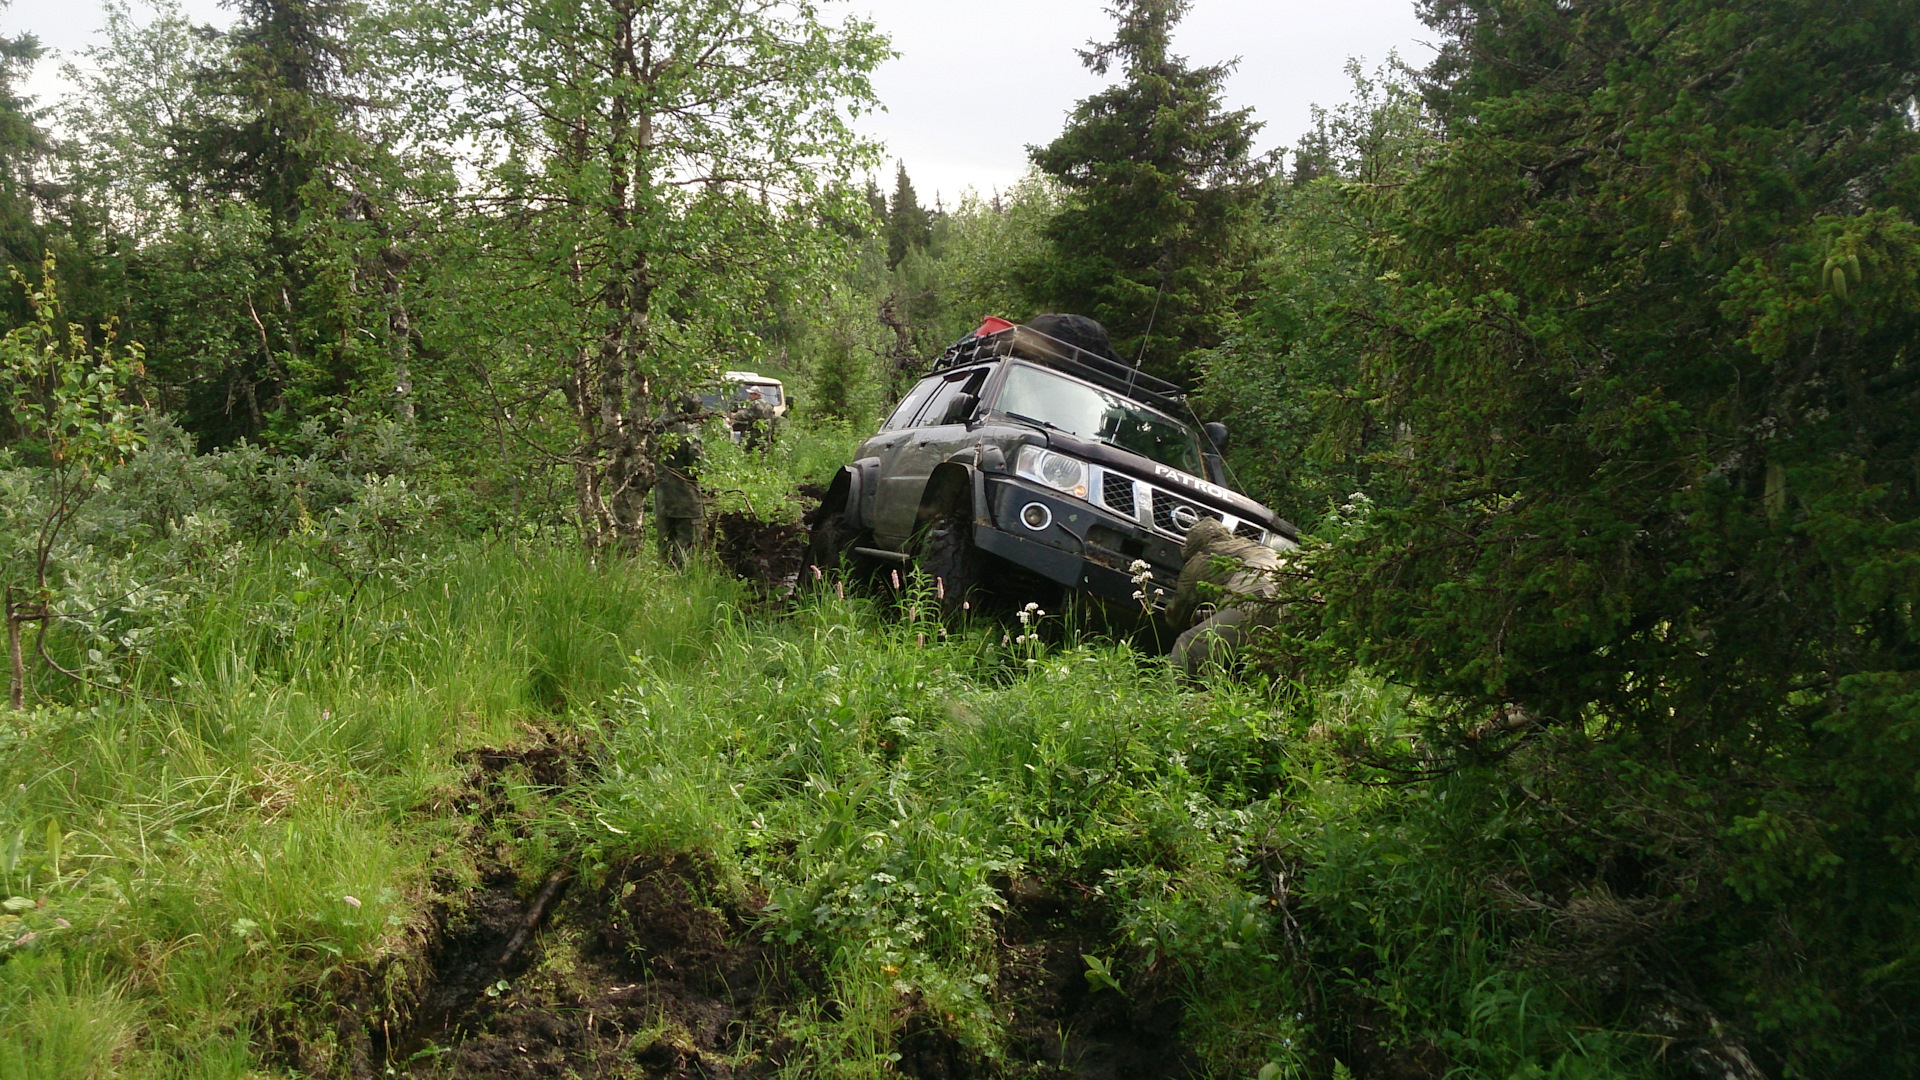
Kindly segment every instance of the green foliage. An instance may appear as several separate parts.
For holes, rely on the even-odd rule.
[[[17,95],[18,87],[44,52],[33,34],[0,38],[0,264],[10,272],[29,270],[40,262],[43,254],[43,230],[36,218],[41,200],[35,197],[41,187],[43,160],[51,150],[46,132],[39,125],[42,111],[34,109],[34,100]],[[3,327],[10,330],[30,314],[10,298],[0,309],[5,315]]]
[[[823,489],[851,456],[865,433],[831,423],[804,424],[783,423],[779,426],[771,449],[763,455],[733,442],[723,422],[709,422],[702,438],[705,451],[700,480],[713,509],[722,512],[743,512],[762,521],[783,524],[798,524],[803,508],[798,491],[806,485]]]
[[[910,251],[927,249],[932,239],[932,218],[928,211],[918,203],[918,198],[903,161],[897,163],[895,188],[885,218],[888,264],[890,268],[897,268]]]
[[[9,702],[14,710],[22,708],[27,677],[22,655],[25,624],[37,623],[41,656],[56,589],[50,570],[77,517],[105,484],[104,472],[140,443],[133,406],[125,399],[130,381],[139,373],[140,346],[116,350],[111,326],[102,328],[103,345],[95,350],[79,325],[65,321],[55,281],[53,256],[48,255],[37,289],[16,269],[13,277],[27,292],[33,321],[0,337],[0,385],[15,446],[0,445],[0,466],[22,453],[38,468],[6,477],[0,493],[0,585],[4,585],[4,616],[7,639]]]
[[[1243,489],[1309,529],[1350,494],[1371,487],[1373,455],[1391,447],[1390,424],[1359,384],[1366,356],[1378,338],[1374,316],[1388,289],[1378,275],[1378,253],[1391,247],[1400,193],[1437,146],[1439,131],[1419,95],[1414,73],[1391,61],[1369,77],[1351,62],[1354,96],[1345,105],[1315,109],[1315,127],[1298,142],[1293,183],[1269,185],[1255,273],[1259,290],[1228,340],[1196,358],[1202,371],[1197,406],[1204,414],[1223,418],[1231,424],[1230,462]]]
[[[809,370],[800,410],[807,416],[830,422],[861,426],[872,424],[889,402],[882,400],[887,383],[879,369],[879,358],[886,353],[882,326],[872,316],[877,307],[872,290],[855,282],[828,291],[810,313],[805,337],[800,343]],[[877,251],[867,252],[877,262]]]
[[[945,282],[944,311],[932,341],[940,349],[977,327],[985,316],[994,315],[1019,320],[1041,312],[1028,308],[1032,301],[1022,290],[1018,277],[1022,266],[1035,250],[1044,247],[1046,231],[1065,203],[1062,187],[1039,171],[1031,171],[1007,192],[996,192],[989,198],[970,191],[962,196],[956,208],[940,222],[936,230],[938,259]]]
[[[14,446],[34,461],[49,466],[54,473],[77,473],[78,482],[89,482],[139,444],[134,408],[125,398],[129,384],[141,373],[142,348],[136,343],[118,350],[111,327],[103,329],[104,342],[96,349],[80,324],[67,322],[56,286],[54,260],[46,258],[38,285],[16,270],[13,279],[26,293],[33,320],[0,338],[0,394],[4,395]]]
[[[1115,39],[1080,54],[1087,67],[1102,76],[1117,64],[1124,81],[1077,104],[1063,133],[1047,146],[1031,148],[1034,164],[1072,193],[1069,202],[1045,225],[1046,251],[1022,265],[1020,281],[1035,304],[1091,316],[1106,325],[1124,356],[1141,355],[1146,370],[1181,380],[1193,374],[1187,352],[1219,344],[1227,330],[1245,268],[1245,235],[1269,161],[1252,156],[1252,138],[1260,128],[1247,109],[1224,111],[1220,100],[1231,63],[1194,68],[1170,52],[1172,30],[1190,6],[1188,0],[1128,0],[1112,9],[1118,23]]]
[[[1224,682],[1193,692],[1128,647],[1063,637],[1053,616],[1021,628],[950,627],[924,584],[910,581],[892,620],[823,582],[790,611],[750,615],[732,584],[627,559],[595,564],[546,544],[452,542],[418,526],[387,533],[397,479],[362,481],[363,492],[274,542],[227,544],[209,524],[254,488],[221,479],[242,454],[188,455],[178,429],[152,427],[90,515],[90,538],[117,534],[112,522],[136,523],[156,490],[199,491],[207,499],[167,532],[136,524],[117,530],[136,577],[175,591],[165,619],[134,605],[116,627],[156,619],[133,646],[102,650],[94,680],[0,728],[0,1010],[36,1063],[113,1054],[123,1076],[170,1076],[199,1061],[244,1074],[282,1037],[332,1045],[286,1003],[310,999],[337,974],[415,963],[435,905],[458,902],[473,881],[472,844],[536,880],[558,863],[592,870],[631,853],[694,850],[771,902],[755,931],[821,959],[824,985],[800,987],[793,1017],[798,1067],[810,1075],[883,1076],[903,1034],[905,999],[991,1059],[1008,1039],[1001,934],[1027,891],[1072,907],[1084,941],[1068,974],[1095,998],[1183,1002],[1182,1038],[1219,1075],[1320,1075],[1328,1054],[1368,1073],[1396,1055],[1442,1055],[1459,1076],[1655,1075],[1654,1044],[1623,1027],[1606,979],[1556,978],[1522,962],[1647,913],[1603,894],[1565,901],[1528,883],[1554,866],[1559,810],[1465,774],[1429,788],[1371,784],[1381,773],[1353,770],[1355,747],[1383,755],[1406,742],[1426,704],[1369,679],[1308,696]],[[529,725],[575,740],[597,767],[559,795],[511,784],[519,833],[462,818],[450,797],[470,768],[461,752],[523,738]],[[774,463],[791,477],[832,466],[847,452],[823,435],[789,434]],[[381,576],[386,542],[412,561],[404,582]],[[309,1059],[309,1071],[342,1073],[346,1059]]]
[[[756,931],[820,961],[821,981],[794,986],[792,1075],[897,1075],[905,1028],[932,1019],[992,1069],[1008,1063],[1007,932],[1036,895],[1069,911],[1080,935],[1059,956],[1075,992],[1110,1009],[1179,1000],[1183,1040],[1213,1075],[1539,1077],[1913,1073],[1915,600],[1920,259],[1916,20],[1901,6],[1431,0],[1444,52],[1422,81],[1390,63],[1299,140],[1291,180],[1267,182],[1250,115],[1220,105],[1226,64],[1195,69],[1169,51],[1181,0],[1131,0],[1087,65],[1122,79],[1086,102],[1020,185],[928,215],[901,165],[891,198],[856,177],[876,156],[850,129],[886,45],[862,20],[833,25],[806,3],[639,6],[583,0],[380,7],[258,0],[226,36],[118,7],[52,149],[16,88],[35,45],[0,41],[0,241],[16,260],[60,251],[5,337],[0,525],[28,645],[78,678],[35,679],[0,744],[0,1076],[247,1076],[303,1031],[324,1052],[301,1070],[345,1075],[352,1063],[300,1010],[344,979],[418,960],[433,912],[474,882],[473,836],[516,873],[594,867],[633,852],[694,851],[768,906]],[[764,458],[711,433],[705,481],[721,505],[786,525],[908,378],[985,314],[1028,317],[1035,302],[1098,316],[1162,373],[1202,374],[1203,406],[1235,426],[1234,463],[1253,492],[1319,528],[1289,565],[1286,630],[1254,684],[1181,685],[1154,660],[1028,607],[1020,626],[949,626],[914,579],[883,611],[822,581],[788,610],[748,605],[730,582],[568,548],[635,534],[663,401],[727,368],[771,363],[801,386],[798,417]],[[596,767],[564,793],[508,781],[516,827],[468,820],[453,802],[467,751],[532,729],[575,741]]]
[[[1053,183],[1037,173],[1024,177],[1011,191],[986,198],[969,189],[954,208],[932,220],[928,245],[909,248],[890,270],[878,238],[864,238],[857,262],[807,309],[793,347],[811,382],[802,407],[810,414],[870,425],[925,371],[925,365],[955,340],[972,331],[988,314],[1021,319],[1033,314],[1015,280],[1020,266],[1043,241],[1041,230],[1058,210],[1061,195]]]
[[[253,261],[261,279],[244,283],[248,320],[257,336],[217,375],[228,397],[244,394],[254,405],[237,432],[258,437],[275,426],[292,427],[303,417],[351,404],[379,354],[357,330],[369,321],[360,308],[379,293],[365,264],[370,251],[359,222],[379,213],[381,179],[371,174],[377,152],[361,119],[365,51],[349,26],[358,9],[341,0],[247,0],[215,56],[190,74],[197,109],[169,130],[169,186],[209,209],[224,201],[240,201],[259,213],[261,254]],[[130,67],[148,59],[177,63],[192,52],[136,53],[126,58]],[[151,76],[167,82],[179,78],[163,68]]]
[[[1428,15],[1448,35],[1430,95],[1449,137],[1398,198],[1375,266],[1385,287],[1357,389],[1394,437],[1373,459],[1375,501],[1340,523],[1340,539],[1310,554],[1311,592],[1296,609],[1295,660],[1332,650],[1418,688],[1434,702],[1420,753],[1383,750],[1373,760],[1410,778],[1457,766],[1480,802],[1536,801],[1512,842],[1548,852],[1524,875],[1542,911],[1618,902],[1636,930],[1632,950],[1560,942],[1546,968],[1573,972],[1582,946],[1628,973],[1614,1008],[1651,1031],[1671,1017],[1715,1067],[1804,1075],[1859,1069],[1891,1076],[1915,1067],[1904,1019],[1920,1004],[1894,972],[1916,946],[1906,908],[1913,891],[1910,724],[1920,672],[1913,627],[1920,499],[1913,344],[1920,305],[1920,139],[1910,105],[1920,40],[1905,6],[1471,3],[1430,3]]]
[[[415,116],[446,145],[463,147],[499,212],[472,218],[474,256],[504,269],[469,298],[511,320],[503,337],[525,335],[540,343],[528,380],[545,391],[512,388],[525,403],[564,398],[580,528],[590,544],[634,549],[656,459],[656,418],[666,401],[717,376],[722,355],[751,355],[753,326],[770,291],[837,258],[845,238],[821,222],[858,218],[850,172],[873,157],[873,148],[854,134],[849,118],[873,101],[867,75],[884,55],[883,41],[860,19],[829,26],[809,4],[727,2],[656,10],[597,0],[534,0],[528,3],[479,2],[418,9],[408,29],[422,77]],[[541,300],[518,302],[531,289]]]
[[[148,345],[155,398],[209,445],[278,438],[308,419],[338,408],[412,416],[412,336],[407,297],[417,278],[404,234],[419,227],[416,201],[439,189],[445,168],[433,155],[401,152],[414,138],[389,116],[394,85],[383,28],[359,6],[266,2],[250,6],[230,33],[195,28],[177,4],[162,3],[141,22],[124,4],[109,5],[104,42],[87,50],[87,64],[66,69],[83,91],[63,105],[61,120],[77,136],[63,149],[66,239],[84,270],[83,307],[121,316],[129,332]]]

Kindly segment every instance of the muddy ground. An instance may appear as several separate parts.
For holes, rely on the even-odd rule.
[[[763,1077],[803,1060],[803,1006],[833,1009],[822,965],[804,949],[771,944],[758,895],[724,879],[710,856],[687,851],[635,854],[587,878],[570,867],[533,873],[514,864],[515,784],[555,797],[593,776],[591,748],[574,738],[531,729],[525,744],[467,753],[470,775],[452,799],[468,821],[480,882],[444,899],[415,956],[388,958],[378,969],[338,977],[292,1008],[304,1021],[269,1021],[266,1049],[276,1062],[309,1076],[588,1080]],[[995,927],[1002,959],[989,996],[1005,1032],[1000,1048],[968,1047],[914,994],[903,994],[895,1012],[897,1073],[920,1080],[1171,1078],[1199,1075],[1198,1063],[1179,1041],[1179,1003],[1149,984],[1129,985],[1125,994],[1089,985],[1083,954],[1111,951],[1111,928],[1081,890],[1020,877],[1003,883],[1008,906]]]
[[[1134,980],[1121,991],[1091,985],[1084,956],[1111,953],[1115,932],[1101,910],[1071,885],[1057,886],[1024,876],[1006,883],[1007,912],[998,922],[1000,966],[993,992],[1005,1020],[1007,1067],[987,1075],[1085,1080],[1159,1080],[1202,1075],[1199,1061],[1180,1040],[1181,1008],[1176,998],[1149,980]]]
[[[635,857],[614,868],[603,885],[575,890],[538,908],[554,877],[529,893],[516,882],[497,882],[450,932],[433,958],[434,980],[409,1029],[387,1054],[398,1074],[424,1078],[491,1077],[531,1080],[538,1078],[729,1078],[767,1075],[786,1059],[793,1045],[782,1036],[779,1022],[807,980],[752,933],[753,911],[728,897],[709,864],[693,854]],[[514,937],[533,920],[545,924],[522,949],[511,949]]]
[[[807,528],[799,522],[769,522],[743,512],[729,511],[718,515],[714,528],[713,545],[716,558],[733,575],[753,584],[766,596],[784,596],[793,592],[803,568],[808,538]]]

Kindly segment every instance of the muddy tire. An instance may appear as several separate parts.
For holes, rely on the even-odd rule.
[[[810,531],[806,554],[806,562],[826,573],[842,570],[852,577],[865,578],[870,570],[852,550],[866,538],[864,532],[851,525],[842,510],[821,515]]]
[[[974,545],[971,522],[963,515],[948,511],[934,516],[919,533],[914,549],[915,565],[927,578],[940,582],[942,611],[949,615],[957,615],[962,609],[962,604],[981,590],[987,556]]]

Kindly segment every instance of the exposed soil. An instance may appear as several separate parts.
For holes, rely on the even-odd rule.
[[[613,868],[602,887],[555,902],[545,929],[515,956],[505,957],[514,934],[534,916],[538,895],[504,882],[489,891],[451,932],[434,958],[435,981],[406,1037],[395,1044],[390,1058],[399,1074],[424,1078],[709,1078],[754,1077],[772,1070],[791,1049],[778,1028],[796,976],[749,929],[755,912],[716,881],[709,864],[695,855],[640,857]]]
[[[464,785],[470,797],[496,805],[503,796],[502,781],[510,771],[518,771],[526,781],[550,791],[555,791],[591,776],[595,770],[590,748],[578,734],[527,725],[528,741],[503,748],[486,747],[463,751],[456,759],[471,769]],[[482,808],[476,801],[462,808],[476,810]]]
[[[299,1017],[267,1018],[272,1058],[304,1075],[338,1077],[406,1076],[426,1080],[635,1080],[646,1078],[723,1080],[771,1075],[796,1051],[786,1018],[826,989],[821,971],[802,952],[770,944],[756,930],[761,899],[722,879],[707,856],[686,852],[634,856],[585,878],[568,869],[531,875],[515,867],[512,837],[523,836],[513,795],[529,784],[554,794],[592,774],[590,749],[569,736],[531,728],[525,744],[467,752],[471,772],[453,802],[474,824],[470,837],[483,874],[479,888],[440,905],[434,926],[408,955],[387,957],[376,971],[341,972],[291,1006]],[[904,995],[895,1010],[897,1071],[919,1080],[1155,1080],[1200,1075],[1198,1062],[1179,1040],[1180,1005],[1149,978],[1126,979],[1125,993],[1090,986],[1083,954],[1104,955],[1111,950],[1112,928],[1095,903],[1025,876],[1006,882],[1007,912],[999,919],[1000,975],[988,993],[1007,1034],[1001,1053],[989,1054],[957,1037],[952,1023],[917,994]]]
[[[1148,976],[1123,976],[1124,995],[1110,988],[1096,988],[1087,980],[1085,955],[1109,955],[1114,935],[1108,918],[1089,900],[1029,877],[1015,877],[1004,891],[1010,904],[1000,923],[1001,970],[993,993],[1006,1021],[1008,1063],[1002,1073],[1010,1077],[1089,1080],[1170,1080],[1202,1074],[1199,1060],[1179,1039],[1181,1008],[1176,998]]]
[[[514,867],[514,852],[498,838],[523,834],[508,780],[556,794],[594,773],[592,749],[574,736],[529,728],[529,741],[509,747],[476,749],[462,756],[472,769],[455,804],[475,823],[470,839],[484,873],[480,889],[441,911],[437,938],[425,957],[428,972],[403,1031],[371,1033],[371,1058],[396,1075],[426,1078],[721,1078],[758,1076],[787,1052],[776,1024],[793,978],[751,931],[756,902],[721,883],[706,859],[686,853],[634,857],[581,881],[569,869],[530,875]]]
[[[550,794],[588,778],[595,771],[590,749],[578,735],[526,725],[527,740],[510,746],[472,749],[459,755],[469,774],[446,799],[470,824],[466,841],[482,871],[482,888],[471,892],[453,874],[437,875],[427,902],[435,914],[431,923],[410,930],[410,939],[370,968],[335,966],[320,984],[297,991],[284,1008],[258,1018],[265,1058],[305,1077],[381,1077],[426,1043],[422,1031],[429,1018],[448,1014],[500,978],[499,971],[525,969],[531,957],[525,946],[568,882],[564,874],[524,888],[512,867],[513,851],[500,837],[520,835],[511,786],[527,785]],[[500,963],[512,943],[510,962]]]
[[[735,576],[757,584],[763,591],[772,596],[786,596],[794,590],[804,563],[808,536],[804,524],[767,522],[739,510],[720,513],[715,527],[714,548],[716,556],[724,567]]]

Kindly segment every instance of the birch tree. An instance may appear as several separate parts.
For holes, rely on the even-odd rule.
[[[518,325],[501,328],[536,359],[523,373],[548,380],[568,410],[574,443],[565,454],[583,534],[594,549],[635,549],[658,450],[656,416],[665,398],[718,373],[717,357],[750,349],[748,326],[772,283],[830,258],[843,241],[818,225],[858,194],[852,176],[874,163],[876,151],[853,130],[853,118],[876,105],[868,75],[887,54],[885,42],[865,20],[827,21],[816,4],[799,0],[458,0],[417,14],[415,39],[430,80],[421,86],[420,104],[438,119],[446,143],[466,148],[471,182],[459,200],[482,267],[463,272],[463,290],[487,301],[483,317]]]

